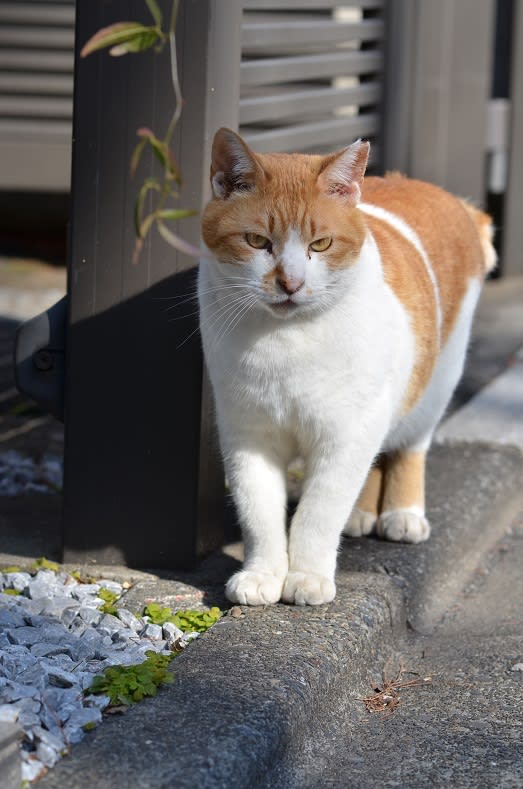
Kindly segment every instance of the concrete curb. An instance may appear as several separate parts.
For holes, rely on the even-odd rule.
[[[471,442],[478,441],[488,441],[498,444],[509,444],[517,447],[523,453],[523,347],[517,353],[513,365],[482,390],[470,402],[460,409],[445,422],[437,432],[436,439],[439,442],[446,440]]]
[[[344,540],[339,566],[337,598],[332,604],[315,608],[298,608],[281,605],[265,608],[243,608],[241,618],[227,616],[173,663],[174,682],[153,698],[131,708],[125,715],[112,717],[90,734],[39,783],[44,787],[87,789],[111,789],[116,784],[147,789],[200,786],[215,789],[250,787],[296,787],[304,784],[297,776],[301,756],[320,732],[336,731],[337,721],[356,722],[365,714],[361,699],[377,681],[407,623],[419,632],[430,632],[463,586],[480,559],[499,538],[522,505],[523,449],[495,441],[478,443],[476,433],[467,431],[465,417],[483,404],[481,393],[442,427],[429,459],[428,514],[434,528],[430,541],[413,547],[375,540]],[[200,600],[221,604],[223,582],[231,570],[231,558],[222,554],[193,576],[157,578],[135,574],[136,582],[124,601],[132,610],[152,596],[169,604],[181,597],[188,603],[200,588]],[[491,385],[489,412],[504,412],[503,392],[512,392],[511,369]],[[494,429],[496,440],[507,434]]]
[[[21,759],[19,753],[19,743],[23,734],[17,725],[5,722],[0,722],[0,770],[1,784],[4,789],[20,789],[22,780],[21,775]]]
[[[430,460],[430,477],[434,483],[428,510],[434,525],[434,536],[426,545],[408,546],[372,540],[346,540],[341,554],[337,597],[333,604],[316,608],[298,608],[281,605],[265,608],[244,608],[242,618],[227,617],[177,659],[173,666],[175,681],[152,700],[141,703],[121,717],[113,717],[81,743],[41,781],[41,786],[108,789],[117,783],[149,789],[198,786],[219,789],[260,786],[295,787],[295,770],[301,755],[318,733],[333,730],[340,718],[351,723],[365,714],[361,700],[379,679],[387,658],[392,654],[396,638],[405,633],[405,617],[418,630],[429,631],[457,593],[479,558],[500,536],[520,502],[523,456],[514,448],[483,445],[448,445],[436,448]],[[154,592],[154,581],[138,581],[127,601],[133,606]],[[180,592],[176,582],[161,580],[165,600],[170,584]]]

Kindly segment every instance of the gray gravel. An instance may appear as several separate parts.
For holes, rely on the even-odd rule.
[[[161,627],[121,607],[117,616],[97,610],[105,603],[98,593],[104,588],[120,596],[125,591],[120,583],[109,580],[101,580],[94,583],[81,583],[66,572],[41,569],[34,573],[20,571],[0,573],[0,722],[14,722],[23,730],[22,753],[22,778],[31,782],[43,774],[85,736],[85,732],[102,721],[102,711],[109,705],[109,697],[84,693],[91,685],[95,676],[111,665],[129,665],[144,662],[146,650],[169,653],[174,645],[183,647],[198,634],[185,634],[171,623]]]
[[[54,493],[62,488],[63,476],[63,459],[56,455],[45,455],[38,461],[13,450],[0,453],[0,496],[16,496],[29,493]]]

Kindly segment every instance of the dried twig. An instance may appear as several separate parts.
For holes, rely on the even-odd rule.
[[[408,671],[401,665],[395,678],[388,678],[384,675],[383,687],[375,687],[372,695],[360,699],[364,704],[367,711],[375,713],[383,713],[386,717],[390,716],[400,703],[401,698],[398,692],[401,689],[409,688],[426,685],[432,683],[432,676],[422,677],[417,674],[417,678],[405,681],[401,681],[404,673],[417,673]]]

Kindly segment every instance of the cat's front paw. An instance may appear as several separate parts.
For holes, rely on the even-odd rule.
[[[334,599],[336,591],[334,582],[328,578],[314,573],[296,572],[289,572],[286,578],[283,588],[282,599],[289,603],[293,603],[297,605],[318,605],[330,602]]]
[[[232,602],[243,605],[261,605],[274,604],[280,600],[282,591],[283,580],[271,573],[265,572],[242,570],[233,575],[226,584],[225,592],[228,599]]]
[[[343,535],[354,537],[359,537],[368,535],[373,533],[376,528],[377,517],[374,513],[367,512],[355,507],[352,512],[343,530]]]
[[[379,518],[377,526],[377,533],[379,537],[389,540],[411,543],[418,543],[427,540],[430,535],[430,525],[422,513],[407,509],[398,509],[382,513]]]

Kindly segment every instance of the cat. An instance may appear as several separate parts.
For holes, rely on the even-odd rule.
[[[229,578],[225,593],[235,604],[273,604],[280,600],[300,605],[326,604],[334,599],[336,559],[341,535],[359,536],[374,533],[385,539],[416,544],[429,538],[430,528],[424,512],[424,461],[434,432],[462,372],[472,318],[485,275],[496,264],[490,217],[440,188],[396,174],[364,178],[370,143],[359,140],[340,152],[327,155],[255,154],[235,132],[221,128],[213,139],[211,173],[212,196],[202,216],[203,250],[198,282],[202,344],[214,394],[218,430],[226,473],[242,529],[245,552],[244,568]],[[297,455],[306,463],[303,493],[286,534],[286,470]]]

